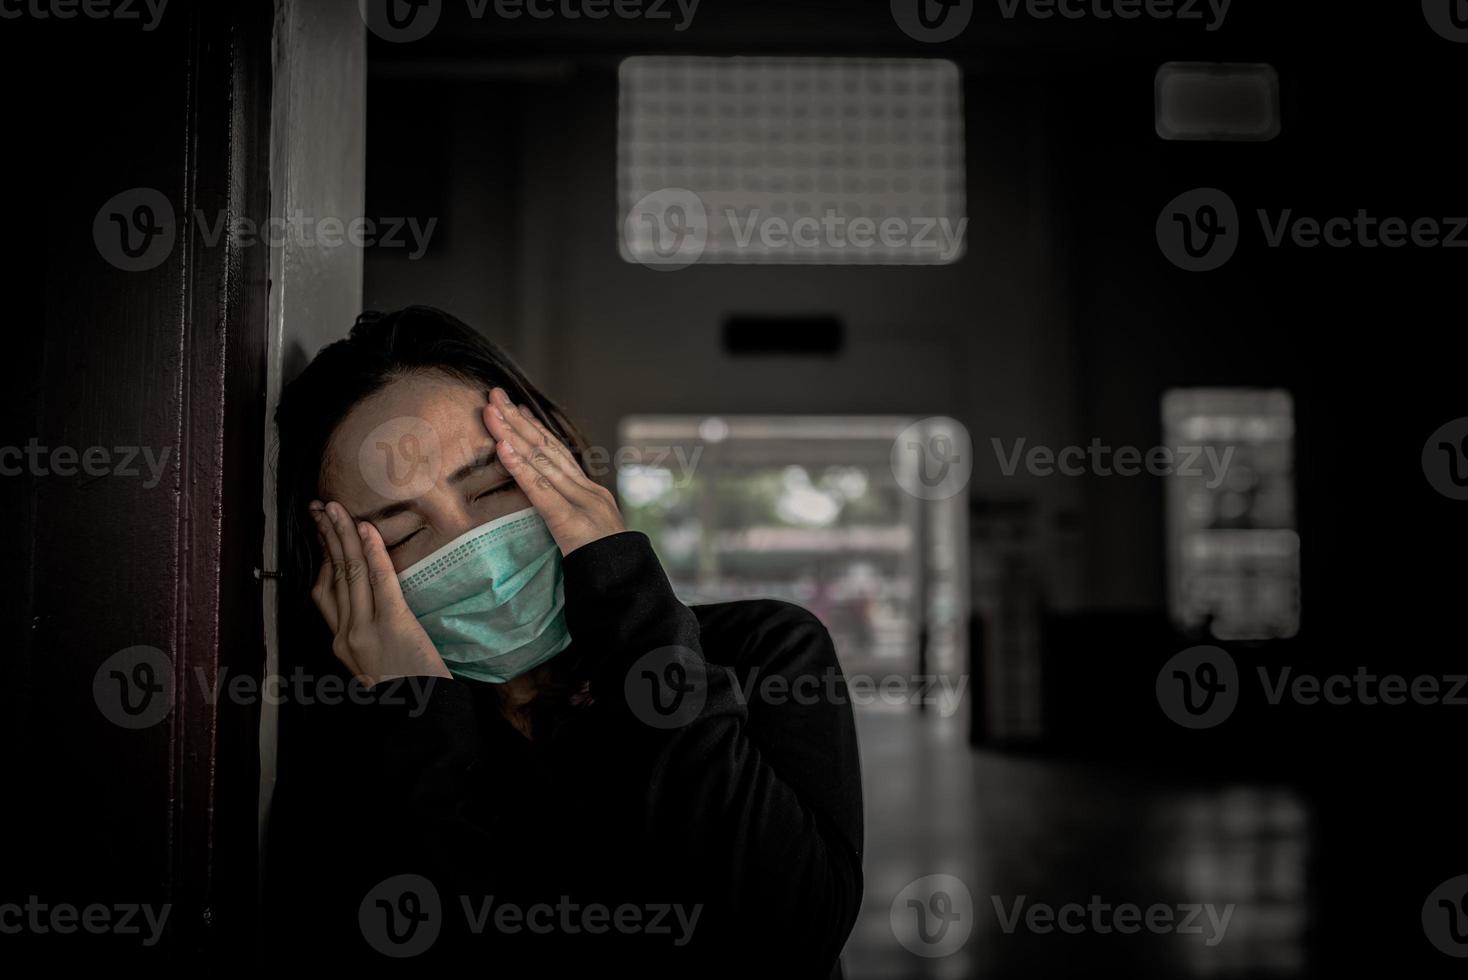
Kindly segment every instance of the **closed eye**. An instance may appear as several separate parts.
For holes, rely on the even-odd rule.
[[[476,495],[473,500],[477,501],[493,495],[513,489],[516,485],[514,480],[507,480],[505,482],[490,488]]]
[[[386,550],[390,552],[396,549],[414,537],[424,529],[421,526],[404,537],[393,543],[385,545]]]

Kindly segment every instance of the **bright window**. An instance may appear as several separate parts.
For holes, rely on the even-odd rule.
[[[945,264],[962,256],[966,234],[963,126],[959,69],[951,62],[934,59],[754,58],[633,57],[621,62],[618,171],[622,254],[627,261],[675,266],[703,263],[818,263]]]
[[[1177,466],[1168,481],[1167,512],[1170,567],[1170,607],[1174,619],[1184,627],[1207,627],[1215,638],[1253,640],[1294,636],[1300,621],[1300,543],[1296,528],[1293,463],[1294,405],[1287,391],[1201,388],[1169,390],[1162,399],[1165,442],[1174,450]]]
[[[768,596],[794,602],[814,612],[832,632],[844,671],[876,677],[965,672],[967,598],[966,493],[931,501],[905,491],[894,470],[892,447],[911,419],[851,417],[742,417],[636,416],[623,421],[617,487],[628,527],[648,533],[681,599],[694,603]],[[926,664],[918,664],[919,636],[927,632]]]

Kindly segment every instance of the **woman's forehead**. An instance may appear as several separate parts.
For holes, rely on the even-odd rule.
[[[488,395],[450,378],[415,376],[395,380],[356,406],[333,432],[322,470],[322,493],[334,495],[348,505],[355,500],[362,507],[376,498],[395,500],[421,495],[446,473],[472,460],[494,442],[483,424],[482,414]]]

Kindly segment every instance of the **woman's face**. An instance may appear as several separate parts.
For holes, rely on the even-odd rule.
[[[371,522],[379,531],[399,572],[476,526],[530,506],[528,499],[495,457],[494,441],[484,422],[487,394],[441,375],[425,374],[395,380],[354,408],[332,434],[322,472],[321,501],[337,501],[356,519]]]

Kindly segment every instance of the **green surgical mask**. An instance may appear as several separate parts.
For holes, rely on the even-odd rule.
[[[542,664],[566,648],[571,639],[565,622],[561,554],[541,515],[533,508],[527,508],[472,529],[398,574],[404,598],[454,676],[499,684],[510,680]]]

